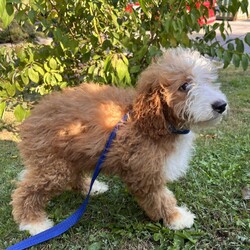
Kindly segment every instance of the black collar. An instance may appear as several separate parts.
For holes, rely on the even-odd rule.
[[[180,130],[176,129],[173,125],[169,125],[169,129],[172,133],[177,134],[187,134],[191,131],[187,129]]]

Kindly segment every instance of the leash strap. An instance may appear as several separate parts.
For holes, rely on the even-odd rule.
[[[116,136],[117,131],[120,125],[128,119],[128,114],[125,114],[121,121],[115,126],[109,137],[107,141],[104,149],[96,165],[96,167],[92,176],[92,178],[89,190],[87,196],[82,204],[78,209],[76,212],[75,212],[69,217],[63,221],[51,228],[38,234],[28,238],[14,245],[7,248],[6,250],[23,250],[35,245],[36,245],[49,240],[58,236],[62,234],[72,227],[77,223],[84,213],[86,209],[89,199],[92,188],[95,181],[98,175],[99,174],[104,161],[105,161],[108,151],[111,145],[113,140]]]

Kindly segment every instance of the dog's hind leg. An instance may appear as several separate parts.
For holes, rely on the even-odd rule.
[[[41,166],[40,168],[29,168],[26,172],[22,179],[17,185],[17,189],[13,192],[12,197],[13,215],[14,219],[20,226],[20,230],[28,230],[32,236],[43,231],[53,226],[53,222],[49,220],[44,209],[47,203],[52,197],[61,193],[66,188],[69,183],[71,176],[71,171],[66,162],[62,160],[56,160],[47,168]]]

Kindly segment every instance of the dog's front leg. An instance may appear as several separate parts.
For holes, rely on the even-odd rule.
[[[165,226],[169,227],[171,229],[177,230],[185,228],[189,228],[193,225],[195,216],[189,211],[185,207],[181,207],[177,206],[177,202],[172,192],[167,189],[164,185],[156,187],[158,188],[153,190],[153,187],[146,186],[143,188],[132,190],[131,191],[136,198],[139,204],[144,210],[151,220],[158,221],[162,219]],[[136,184],[134,187],[142,185],[139,182],[137,186]]]

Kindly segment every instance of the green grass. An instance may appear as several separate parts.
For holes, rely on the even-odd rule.
[[[136,249],[241,249],[250,249],[250,202],[243,199],[241,192],[243,188],[250,185],[250,126],[250,73],[231,68],[221,72],[221,79],[223,90],[227,94],[230,105],[230,114],[217,128],[201,131],[197,139],[196,151],[192,161],[190,170],[184,179],[170,185],[171,190],[173,190],[180,204],[185,204],[198,216],[192,229],[174,232],[163,227],[161,223],[152,223],[138,206],[119,179],[100,177],[108,183],[111,188],[106,194],[91,198],[86,213],[79,223],[62,236],[40,245],[31,249],[86,249],[90,250],[105,249],[117,249],[121,250]],[[11,214],[10,195],[14,187],[13,181],[22,168],[15,142],[3,140],[0,143],[0,234],[0,250],[12,244],[28,237],[27,233],[18,231],[17,226],[13,221]],[[57,223],[64,219],[77,209],[84,198],[79,194],[67,192],[51,201],[48,206],[48,212],[51,218]]]

